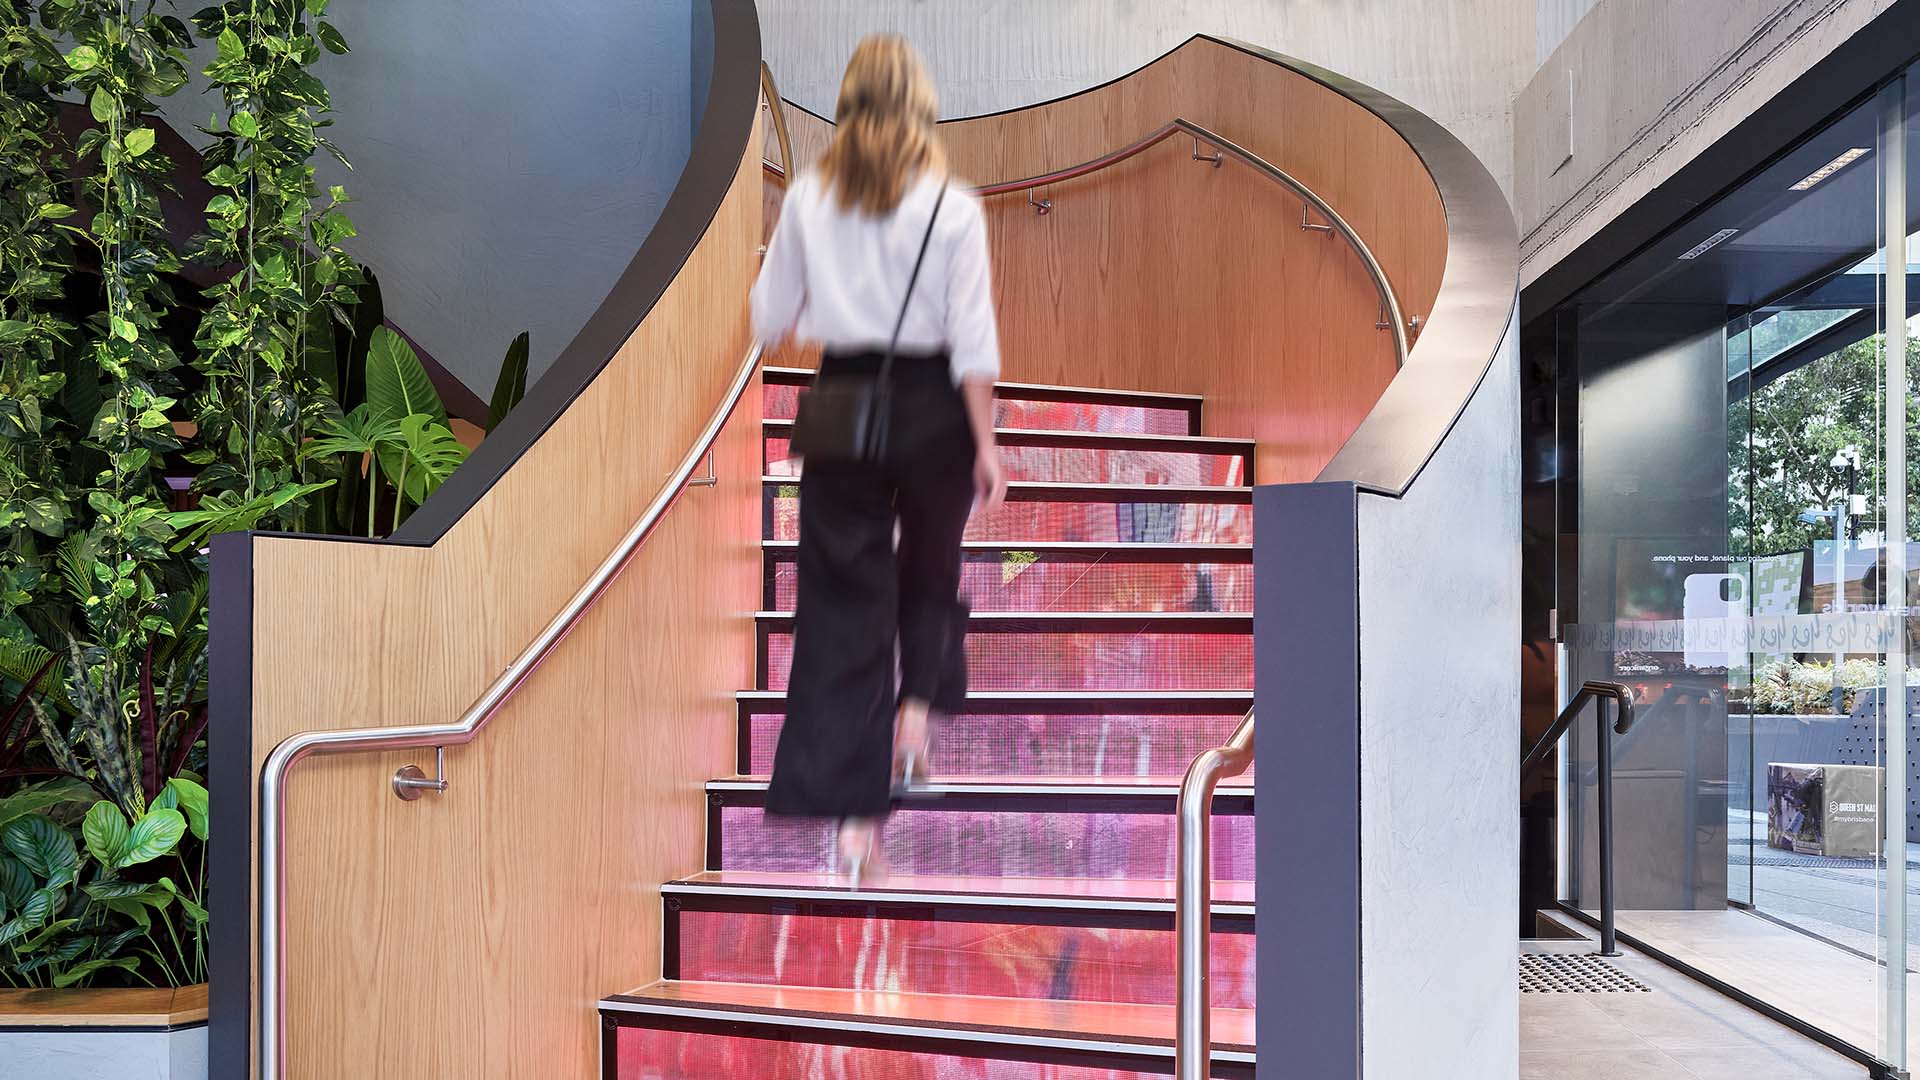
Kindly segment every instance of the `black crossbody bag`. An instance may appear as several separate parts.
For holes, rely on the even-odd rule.
[[[891,373],[900,334],[947,188],[943,182],[932,211],[892,335],[877,375],[835,375],[816,379],[814,387],[800,394],[789,449],[793,456],[821,463],[871,463],[881,461],[887,448],[891,395]]]

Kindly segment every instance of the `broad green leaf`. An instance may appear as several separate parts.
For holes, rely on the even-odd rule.
[[[48,202],[40,206],[35,212],[38,217],[48,219],[59,219],[69,217],[76,213],[75,208],[67,204],[56,202]]]
[[[366,398],[375,419],[398,421],[410,415],[425,415],[441,425],[448,424],[448,414],[423,365],[410,345],[396,333],[383,326],[373,330],[366,362]]]
[[[66,513],[62,505],[50,497],[42,496],[23,503],[24,521],[29,528],[44,535],[57,538],[65,533]]]
[[[22,909],[21,918],[30,924],[36,926],[49,920],[55,912],[64,906],[65,896],[60,889],[53,887],[41,887],[30,894]]]
[[[164,788],[157,797],[149,803],[149,809],[179,809],[178,795],[170,788]],[[161,625],[164,625],[164,620],[160,620]]]
[[[170,877],[161,877],[159,886],[177,898],[182,908],[195,923],[206,923],[209,917],[207,910],[178,888]]]
[[[486,430],[492,432],[516,404],[524,397],[527,379],[530,335],[523,331],[512,342],[498,374],[490,405]]]
[[[71,878],[79,863],[78,849],[71,835],[48,818],[36,814],[19,818],[0,830],[0,842],[43,882],[63,883]]]
[[[124,847],[114,865],[118,869],[150,861],[173,851],[187,830],[185,818],[177,811],[161,809],[151,811],[132,827]]]
[[[110,328],[115,336],[129,343],[137,342],[138,338],[138,330],[134,323],[120,316],[110,316]]]
[[[152,883],[111,879],[83,886],[82,891],[93,899],[101,901],[136,899],[163,906],[167,901],[167,891]]]
[[[0,911],[17,911],[33,893],[37,884],[25,865],[10,856],[0,855]]]
[[[406,497],[415,505],[420,505],[467,458],[468,450],[446,426],[433,422],[425,415],[413,414],[399,421],[401,449],[384,452],[380,459],[383,469],[396,486],[403,484]]]
[[[124,814],[114,803],[103,800],[95,803],[85,816],[82,833],[89,852],[102,866],[112,866],[129,838],[129,827]]]
[[[92,789],[82,781],[64,778],[34,785],[0,801],[0,827],[4,827],[18,819],[66,804],[88,802],[93,796]],[[27,668],[23,673],[12,670],[16,665],[12,663],[0,664],[0,673],[24,684],[48,657],[46,651],[36,648],[22,655],[20,666]],[[42,678],[42,687],[59,679],[57,667]]]
[[[20,965],[18,970],[24,973],[47,967],[59,967],[72,961],[94,945],[96,939],[83,935],[76,935],[68,938],[50,950],[42,950]]]
[[[29,954],[34,953],[55,937],[70,930],[78,925],[79,919],[64,919],[50,922],[26,938],[18,948],[19,952]]]
[[[96,86],[89,99],[90,113],[97,122],[107,124],[112,120],[115,114],[115,101],[104,85]]]
[[[308,13],[317,17],[323,15],[330,4],[330,0],[305,0],[305,7]]]
[[[337,29],[328,22],[320,21],[316,33],[317,38],[328,51],[337,54],[346,54],[349,50],[348,44]]]
[[[97,50],[90,46],[80,45],[67,54],[66,59],[68,67],[74,72],[79,73],[90,71],[98,65],[100,59]]]
[[[167,791],[178,798],[180,811],[185,815],[194,837],[203,841],[208,839],[209,794],[206,788],[192,780],[176,776],[168,781]]]
[[[143,127],[130,132],[124,140],[127,151],[132,157],[140,157],[152,149],[155,142],[155,134],[154,129]]]
[[[245,46],[240,37],[230,28],[222,30],[217,39],[218,56],[222,60],[233,60],[245,54]]]
[[[229,126],[234,133],[249,139],[256,139],[259,134],[259,127],[256,118],[250,113],[242,111],[233,114],[229,121]]]
[[[70,988],[75,986],[97,971],[110,968],[132,972],[138,967],[138,959],[131,957],[121,958],[97,958],[88,960],[56,975],[52,981],[55,988],[61,989]]]

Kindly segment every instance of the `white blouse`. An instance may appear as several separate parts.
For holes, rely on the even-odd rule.
[[[753,327],[760,340],[773,344],[788,334],[833,349],[886,349],[942,180],[925,175],[912,183],[894,212],[882,218],[840,209],[835,196],[814,172],[806,172],[791,184],[751,297]],[[955,183],[946,191],[899,337],[901,352],[950,351],[952,379],[998,377],[1000,362],[984,216],[978,199]]]

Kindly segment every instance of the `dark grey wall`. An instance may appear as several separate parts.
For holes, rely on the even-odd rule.
[[[695,6],[710,17],[705,0],[564,0],[537,6],[452,0],[338,0],[328,11],[353,48],[347,56],[326,56],[318,68],[335,101],[332,136],[355,166],[351,173],[323,155],[319,160],[319,183],[347,185],[360,236],[347,247],[379,273],[388,317],[467,385],[486,397],[512,336],[530,331],[532,375],[544,371],[603,299],[651,229],[686,163],[705,88],[704,70],[694,94]],[[216,105],[192,85],[170,101],[169,120],[186,134]]]
[[[1284,1051],[1261,1056],[1260,1076],[1333,1078],[1360,1077],[1361,998],[1359,585],[1355,486],[1349,483],[1265,485],[1255,491],[1256,757],[1262,788],[1256,831],[1259,910],[1257,1042]]]

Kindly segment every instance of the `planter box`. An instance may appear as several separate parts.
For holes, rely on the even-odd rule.
[[[0,1075],[45,1080],[207,1080],[207,987],[203,984],[179,989],[41,990],[0,990]]]
[[[1870,766],[1823,764],[1769,763],[1767,814],[1769,846],[1799,853],[1844,858],[1874,857],[1879,851],[1879,815],[1883,769]]]

